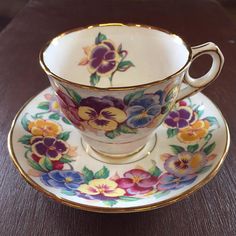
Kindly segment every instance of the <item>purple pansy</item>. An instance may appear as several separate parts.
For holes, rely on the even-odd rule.
[[[189,185],[193,183],[196,180],[197,176],[196,174],[188,175],[181,177],[176,177],[176,176],[169,173],[165,173],[159,177],[158,186],[157,184],[157,189],[161,191],[170,190],[180,189],[181,188],[187,185]]]
[[[35,136],[37,137],[33,137],[31,141],[32,145],[32,149],[33,153],[37,155],[39,157],[47,157],[53,161],[58,160],[62,157],[62,155],[68,152],[68,144],[62,140],[60,140],[54,137],[45,137]]]
[[[162,100],[160,94],[146,94],[141,97],[132,101],[132,100],[129,102],[129,106],[127,110],[127,114],[128,118],[126,122],[129,127],[134,128],[141,128],[145,127],[151,123],[155,117],[161,113],[161,104]]]
[[[52,171],[51,171],[42,175],[41,176],[40,178],[41,182],[48,186],[57,188],[69,191],[74,190],[76,190],[80,185],[84,183],[84,181],[83,177],[79,172],[71,170],[54,170]]]
[[[105,76],[108,74],[110,74],[115,71],[118,65],[120,58],[119,54],[116,52],[114,44],[109,40],[105,40],[91,48],[88,54],[88,68],[91,74],[92,73],[96,73],[101,76]]]
[[[156,185],[158,181],[158,177],[152,175],[148,172],[140,169],[133,169],[124,173],[124,178],[120,178],[115,181],[117,182],[119,187],[125,190],[126,190],[127,195],[133,195],[144,194],[149,192],[153,190],[154,186]]]
[[[183,107],[179,107],[178,110],[170,112],[164,122],[169,128],[183,128],[188,127],[188,126],[196,121],[197,117],[196,113],[189,107],[185,106],[181,106]]]
[[[182,177],[188,175],[196,173],[199,170],[207,163],[207,159],[205,153],[200,151],[193,153],[185,151],[173,156],[169,157],[164,163],[164,167],[168,172],[169,173],[173,174],[178,177]]]
[[[113,97],[107,96],[105,96],[101,98],[95,97],[88,97],[84,99],[81,100],[80,105],[78,112],[80,119],[87,122],[88,125],[94,129],[105,131],[109,131],[114,130],[118,127],[118,125],[126,120],[126,114],[124,111],[124,107],[125,107],[121,99],[118,99]]]

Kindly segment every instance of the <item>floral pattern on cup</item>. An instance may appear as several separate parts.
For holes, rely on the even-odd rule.
[[[104,136],[110,139],[114,139],[118,136],[122,135],[139,133],[139,129],[157,127],[171,107],[171,105],[176,97],[178,92],[178,88],[170,82],[163,90],[159,90],[153,93],[145,93],[145,90],[140,90],[128,94],[122,98],[119,98],[111,96],[105,96],[99,97],[93,96],[83,97],[74,90],[61,84],[61,88],[57,90],[56,95],[62,111],[69,121],[82,131],[87,131],[95,133],[99,132],[103,132]]]
[[[209,171],[212,167],[212,162],[217,156],[214,152],[216,144],[212,139],[214,130],[218,127],[218,123],[215,117],[210,117],[201,118],[204,113],[204,106],[192,104],[191,99],[178,102],[174,110],[182,118],[184,117],[180,114],[183,110],[190,114],[184,118],[189,123],[186,127],[180,128],[178,123],[175,127],[176,134],[168,137],[173,138],[181,132],[187,132],[191,127],[199,122],[208,122],[210,127],[204,128],[207,133],[201,138],[199,143],[199,138],[190,143],[179,139],[169,146],[171,151],[160,155],[161,164],[157,165],[155,161],[151,159],[150,168],[145,169],[141,166],[129,169],[123,173],[111,173],[109,166],[104,165],[101,169],[90,168],[86,166],[73,165],[74,159],[77,155],[76,148],[70,145],[70,131],[62,129],[70,127],[66,125],[62,127],[50,117],[50,113],[40,114],[41,118],[36,118],[37,113],[32,115],[26,114],[22,118],[21,123],[25,133],[18,141],[22,144],[25,151],[25,158],[30,168],[28,172],[31,176],[40,180],[42,184],[50,188],[58,189],[63,194],[85,199],[88,201],[100,201],[105,205],[111,207],[121,201],[136,201],[151,196],[159,197],[163,195],[168,195],[172,191],[178,190],[194,183],[200,175]],[[124,101],[117,99],[113,99],[106,97],[100,99],[94,98],[83,99],[77,96],[77,100],[81,101],[84,107],[93,108],[99,117],[102,110],[110,108],[112,112],[115,107],[121,111],[130,104],[134,106],[141,101],[148,107],[152,106],[152,102],[147,95],[142,99],[132,96]],[[76,105],[70,97],[63,95],[63,101],[75,109]],[[163,105],[166,96],[157,91],[155,98]],[[173,127],[168,126],[167,133],[172,132]],[[80,122],[84,122],[77,112],[77,118]],[[97,101],[95,106],[93,101]],[[42,108],[37,107],[38,111]]]
[[[81,100],[80,105],[78,109],[78,114],[81,120],[85,121],[91,127],[96,130],[111,131],[116,129],[120,123],[122,123],[126,120],[127,114],[123,111],[124,107],[122,100],[112,97],[106,96],[101,98],[93,97],[88,97],[84,99]]]
[[[107,38],[107,36],[99,32],[96,38],[94,45],[88,46],[83,48],[85,55],[86,56],[80,60],[79,65],[86,65],[89,73],[90,73],[90,85],[95,86],[99,83],[101,77],[109,77],[110,82],[112,86],[113,77],[116,71],[124,72],[135,65],[129,60],[125,60],[128,54],[127,50],[123,50],[121,43],[117,48],[114,42]]]

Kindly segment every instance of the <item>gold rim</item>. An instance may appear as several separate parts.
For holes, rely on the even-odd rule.
[[[144,88],[159,84],[172,78],[180,74],[188,67],[191,62],[192,58],[192,52],[191,48],[182,38],[175,34],[171,32],[161,28],[154,26],[135,24],[112,23],[111,23],[108,23],[104,24],[98,24],[85,27],[81,27],[69,30],[64,32],[46,43],[44,47],[40,50],[39,57],[39,61],[42,68],[49,77],[50,75],[54,79],[60,82],[61,82],[80,88],[84,88],[92,90],[108,90],[112,91],[127,90],[139,88]],[[106,27],[108,26],[114,26],[118,27],[127,26],[140,28],[144,28],[163,32],[175,38],[178,38],[184,46],[185,46],[189,53],[188,59],[184,66],[176,72],[173,74],[161,80],[156,81],[144,84],[136,85],[132,86],[116,87],[105,87],[107,88],[94,87],[73,82],[67,80],[57,75],[50,70],[47,66],[44,60],[44,56],[43,55],[44,53],[52,42],[59,39],[68,34],[79,31],[87,29],[91,29],[97,27]]]
[[[228,126],[226,121],[223,115],[218,107],[207,97],[215,106],[223,120],[225,126],[226,138],[226,144],[221,158],[213,170],[203,179],[197,184],[191,188],[178,195],[160,202],[136,207],[120,208],[111,208],[91,206],[79,203],[76,203],[67,199],[62,198],[48,191],[31,179],[28,175],[23,169],[19,163],[14,152],[12,140],[13,132],[17,121],[19,116],[22,112],[25,107],[36,97],[47,89],[45,89],[35,96],[29,99],[22,107],[17,113],[12,123],[8,136],[8,149],[11,159],[18,170],[27,183],[31,185],[32,187],[46,195],[48,197],[58,202],[75,208],[93,212],[106,213],[124,213],[139,212],[151,210],[169,205],[179,201],[187,197],[193,193],[198,190],[206,184],[216,175],[223,163],[227,155],[229,149],[230,143],[230,135]]]

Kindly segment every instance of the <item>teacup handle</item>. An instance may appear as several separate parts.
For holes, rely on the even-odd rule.
[[[192,47],[191,46],[192,54],[192,58],[191,63],[197,58],[202,55],[206,54],[211,56],[213,60],[212,65],[208,72],[206,74],[199,78],[192,78],[189,74],[189,69],[191,65],[190,63],[190,65],[186,72],[184,77],[184,81],[187,85],[185,88],[181,89],[178,95],[177,100],[178,101],[195,93],[203,89],[207,86],[213,81],[217,78],[223,66],[224,62],[224,57],[218,46],[211,42],[209,42],[204,44]]]

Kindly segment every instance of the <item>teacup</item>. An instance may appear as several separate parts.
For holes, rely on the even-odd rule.
[[[71,30],[60,35],[47,43],[40,53],[40,64],[48,77],[57,97],[61,110],[74,126],[80,130],[83,141],[99,154],[111,157],[123,157],[131,155],[137,152],[151,141],[156,129],[163,121],[176,102],[203,89],[219,75],[225,59],[216,44],[210,42],[190,48],[180,37],[165,30],[150,26],[115,24],[104,24]],[[206,53],[212,57],[212,66],[206,74],[198,79],[192,78],[189,74],[189,68],[194,59]],[[181,86],[184,80],[186,86]],[[175,116],[176,121],[180,118]]]

